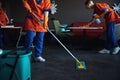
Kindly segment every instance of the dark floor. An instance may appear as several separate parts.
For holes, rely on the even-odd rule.
[[[106,54],[99,54],[98,51],[99,50],[103,47],[100,40],[96,41],[95,41],[88,43],[88,47],[87,45],[86,47],[81,49],[81,46],[76,41],[71,44],[66,43],[66,41],[65,40],[65,45],[73,54],[74,55],[80,60],[85,62],[86,64],[87,69],[85,70],[80,70],[76,69],[76,63],[75,61],[66,51],[60,44],[53,40],[54,41],[49,41],[45,43],[43,52],[43,56],[46,60],[46,62],[44,63],[40,62],[32,63],[32,80],[120,80],[120,75],[119,77],[120,71],[120,54],[116,55]]]
[[[49,41],[46,37],[45,40],[46,38],[43,51],[43,56],[46,60],[46,63],[38,62],[31,63],[31,74],[32,80],[120,80],[120,54],[116,55],[106,54],[99,54],[98,51],[99,50],[104,47],[103,46],[104,40],[103,42],[100,40],[93,40],[86,43],[85,46],[82,46],[80,42],[77,40],[76,40],[69,42],[68,40],[64,41],[63,42],[68,49],[80,60],[85,62],[86,64],[86,68],[88,69],[84,70],[76,69],[76,63],[75,61],[67,52],[57,41],[52,38],[51,37]],[[30,59],[34,60],[33,58]],[[34,56],[34,53],[33,54]]]

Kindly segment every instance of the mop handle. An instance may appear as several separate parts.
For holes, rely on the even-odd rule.
[[[47,28],[48,32],[56,39],[67,52],[78,62],[81,62],[68,50],[58,38],[48,29],[50,28]],[[35,18],[39,21],[40,21],[37,15],[33,12],[31,12]]]
[[[60,43],[62,47],[64,47],[65,50],[77,61],[80,62],[72,53],[68,50],[58,38],[48,29],[50,28],[47,28],[48,32]]]
[[[39,22],[40,20],[37,15],[33,12],[30,13],[33,15]]]

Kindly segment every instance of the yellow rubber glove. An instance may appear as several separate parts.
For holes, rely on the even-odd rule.
[[[27,11],[31,12],[31,8],[27,2],[26,0],[23,0],[23,4]]]
[[[46,29],[48,26],[48,17],[44,17],[43,27]]]

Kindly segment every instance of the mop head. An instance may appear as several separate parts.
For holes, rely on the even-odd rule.
[[[77,61],[76,64],[76,68],[78,69],[82,69],[86,70],[86,66],[84,61],[79,62],[81,61]]]

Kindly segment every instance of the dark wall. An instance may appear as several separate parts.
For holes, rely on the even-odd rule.
[[[85,22],[90,20],[92,15],[92,10],[90,10],[86,9],[84,3],[86,0],[55,0],[55,1],[57,4],[58,5],[57,8],[58,9],[56,14],[52,15],[50,15],[50,21],[51,19],[51,18],[55,18],[60,20],[61,23],[73,24],[71,23],[79,21]],[[15,22],[23,22],[24,20],[25,15],[26,13],[25,9],[24,9],[22,4],[22,0],[4,0],[5,2],[7,11],[9,18],[14,18]],[[111,5],[112,7],[113,3],[117,3],[120,2],[119,0],[93,0],[96,2],[100,2],[98,1],[102,2],[106,2]],[[49,20],[50,26],[52,26],[51,20],[50,22]]]
[[[84,21],[82,22],[86,21],[85,22],[90,20],[92,16],[92,10],[90,10],[86,9],[84,4],[86,0],[56,0],[56,3],[59,5],[57,7],[58,9],[56,14],[51,17],[54,17],[58,19],[63,23],[67,23],[70,24],[77,21]],[[109,4],[111,6],[114,4],[112,3],[117,3],[120,1],[118,0],[93,0],[96,2],[105,2]]]
[[[24,19],[26,12],[23,6],[22,1],[23,0],[4,0],[5,4],[5,5],[7,12],[9,18],[13,18],[15,22],[23,22],[24,20]]]

